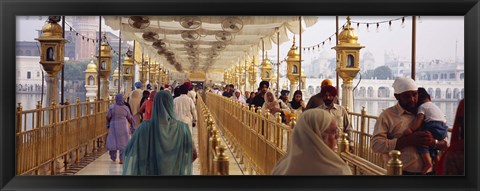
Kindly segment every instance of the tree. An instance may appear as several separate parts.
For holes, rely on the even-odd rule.
[[[374,71],[374,77],[376,77],[378,79],[384,79],[382,80],[389,79],[393,79],[393,77],[391,69],[387,66],[379,66],[381,67],[377,67]]]

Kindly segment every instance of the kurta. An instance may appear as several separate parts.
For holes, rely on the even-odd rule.
[[[109,124],[109,130],[106,142],[106,146],[107,150],[124,150],[128,142],[129,134],[129,125],[128,120],[134,120],[127,106],[114,104],[109,107],[107,114],[107,119],[110,115],[111,117]]]

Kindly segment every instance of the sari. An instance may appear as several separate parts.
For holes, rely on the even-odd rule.
[[[168,92],[161,90],[155,95],[154,99],[151,119],[143,121],[133,135],[126,148],[123,167],[123,175],[191,175],[192,171],[192,136],[187,124],[177,120],[174,110],[173,98]]]

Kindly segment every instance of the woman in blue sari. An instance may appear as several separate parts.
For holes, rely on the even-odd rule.
[[[143,121],[133,135],[127,146],[125,152],[123,170],[123,175],[191,175],[192,171],[192,136],[187,124],[177,120],[174,110],[173,97],[167,92],[162,90],[155,95],[154,99],[151,119]]]

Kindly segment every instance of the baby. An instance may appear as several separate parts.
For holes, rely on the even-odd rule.
[[[404,135],[408,135],[412,134],[415,130],[425,131],[429,131],[436,140],[435,142],[442,140],[447,136],[447,130],[446,119],[444,114],[435,104],[431,102],[430,96],[424,88],[418,88],[418,109],[416,119],[414,123],[414,126],[409,128],[404,131]],[[437,159],[438,151],[436,148],[431,148],[418,146],[417,149],[421,156],[424,162],[423,174],[426,174],[431,167],[433,166],[432,159]],[[421,125],[425,122],[423,126]]]

